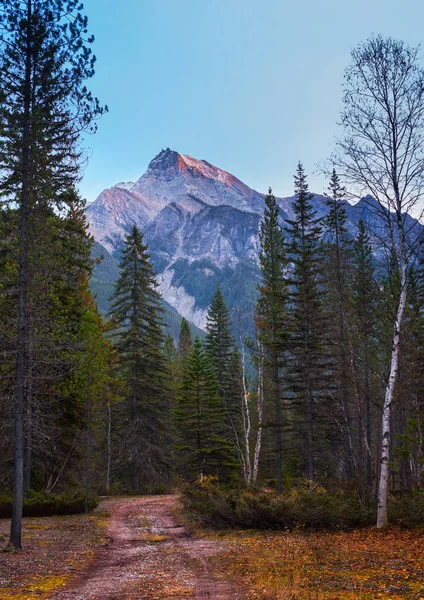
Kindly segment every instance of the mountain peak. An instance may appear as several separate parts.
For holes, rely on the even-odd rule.
[[[179,153],[169,148],[161,150],[151,161],[148,166],[148,171],[165,171],[176,167],[180,161],[182,157]]]
[[[203,167],[209,164],[204,161],[195,159],[190,156],[181,154],[175,150],[171,150],[169,147],[161,150],[151,161],[148,166],[148,172],[176,172],[174,171],[184,172],[189,169],[202,170]]]
[[[190,177],[203,176],[214,180],[227,181],[234,181],[235,179],[232,175],[218,168],[204,160],[196,159],[188,155],[166,148],[161,150],[157,156],[151,161],[148,167],[147,173],[158,175],[171,175],[182,174]]]
[[[155,204],[158,211],[171,202],[182,202],[185,206],[188,198],[191,207],[194,194],[197,200],[211,206],[227,205],[242,211],[250,212],[263,213],[263,196],[226,171],[219,168],[204,160],[196,159],[186,154],[182,154],[168,147],[157,154],[150,163],[147,170],[137,181],[131,189],[131,193],[138,193],[151,205]]]

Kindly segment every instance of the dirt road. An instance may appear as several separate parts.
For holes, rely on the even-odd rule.
[[[65,589],[53,596],[54,600],[176,600],[192,598],[199,600],[241,600],[243,595],[239,585],[225,580],[212,573],[210,559],[226,548],[222,544],[191,535],[185,528],[178,523],[174,514],[179,500],[174,496],[152,496],[136,498],[106,500],[103,506],[111,515],[108,532],[109,540],[98,552],[93,564],[72,587]]]

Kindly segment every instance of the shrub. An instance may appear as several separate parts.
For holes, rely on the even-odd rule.
[[[309,483],[301,485],[280,496],[268,490],[254,491],[240,489],[234,490],[225,489],[213,481],[208,480],[182,486],[182,501],[185,509],[191,517],[204,526],[220,528],[291,529],[295,527],[319,529],[347,529],[371,523],[371,513],[361,509],[355,497],[338,492],[329,492],[319,486]]]
[[[29,497],[24,499],[23,506],[23,516],[28,517],[35,517],[57,515],[67,515],[83,513],[85,510],[85,496],[81,491],[65,494],[49,494],[45,492],[37,492],[31,491]],[[12,514],[12,499],[8,496],[0,495],[0,518],[10,518]],[[91,510],[98,505],[98,500],[95,496],[90,496],[89,501],[89,509]]]
[[[392,495],[388,506],[389,510],[389,522],[396,524],[402,527],[424,527],[424,492],[421,490],[413,490],[413,492],[409,494]]]

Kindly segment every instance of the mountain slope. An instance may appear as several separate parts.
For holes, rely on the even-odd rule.
[[[95,298],[100,311],[104,314],[107,314],[109,310],[109,300],[113,293],[114,289],[114,284],[119,276],[119,270],[118,261],[99,243],[95,241],[92,251],[92,257],[97,262],[90,283],[91,290]],[[180,331],[182,317],[174,307],[163,299],[164,313],[163,319],[167,329],[166,333],[170,333],[177,344]],[[196,335],[203,337],[204,333],[192,323],[191,330],[193,337]]]
[[[164,300],[180,314],[204,330],[207,307],[217,283],[221,284],[229,306],[240,312],[251,312],[257,294],[256,289],[259,280],[258,257],[259,248],[258,233],[264,207],[264,195],[252,189],[231,174],[208,163],[168,149],[160,152],[150,163],[146,172],[134,183],[121,183],[101,193],[87,209],[88,223],[96,241],[110,253],[107,264],[96,267],[93,279],[103,311],[107,308],[103,287],[110,285],[116,274],[110,262],[117,259],[125,236],[134,222],[143,230],[151,254]],[[356,235],[359,219],[363,218],[376,232],[375,245],[378,252],[379,237],[385,226],[377,212],[375,200],[368,197],[353,205],[346,201],[347,227],[352,238]],[[293,217],[292,203],[293,197],[279,199],[281,225]],[[326,197],[314,194],[312,201],[318,217],[324,217],[328,212]]]

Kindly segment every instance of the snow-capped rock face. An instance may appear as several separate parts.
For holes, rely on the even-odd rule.
[[[196,298],[186,292],[184,286],[177,286],[173,285],[174,270],[168,269],[158,275],[159,291],[169,304],[175,308],[180,315],[188,320],[199,328],[205,331],[207,318],[207,308],[198,308],[196,305]]]
[[[122,187],[122,183],[103,191],[92,204],[87,207],[87,214],[90,231],[96,239],[112,253],[122,245],[124,237],[134,223],[144,231],[150,222],[165,205],[164,203],[154,203],[146,200],[138,193]]]
[[[109,189],[103,191],[87,209],[89,227],[96,240],[112,253],[121,247],[125,235],[134,222],[146,233],[150,243],[160,252],[172,259],[174,250],[179,247],[179,257],[188,255],[182,248],[181,235],[186,241],[190,237],[189,255],[191,251],[199,252],[223,265],[233,263],[238,260],[240,251],[245,251],[247,256],[255,248],[245,248],[246,242],[233,238],[233,234],[249,237],[257,228],[259,215],[263,212],[263,195],[253,190],[232,175],[204,161],[167,149],[162,151],[151,161],[145,174],[135,182],[120,183]],[[222,221],[232,214],[233,231]],[[242,229],[242,224],[254,229],[247,234]],[[223,208],[217,213],[210,212],[212,207]],[[202,241],[206,244],[205,252],[201,249]],[[196,229],[194,236],[190,230],[193,225]],[[209,215],[212,220],[208,227]],[[236,211],[233,215],[230,208]]]
[[[245,306],[248,310],[254,301],[258,279],[259,227],[264,208],[264,195],[250,188],[231,174],[208,163],[167,149],[160,152],[150,163],[146,172],[135,182],[122,182],[102,192],[94,202],[86,208],[90,230],[96,240],[117,258],[124,238],[134,222],[144,233],[155,266],[163,298],[183,316],[203,329],[206,322],[206,309],[216,284],[220,282],[230,306]],[[346,227],[353,238],[356,234],[359,219],[378,226],[374,200],[366,197],[354,206],[346,202],[347,220]],[[293,197],[277,199],[280,209],[281,225],[293,217]],[[318,218],[329,213],[325,197],[315,194],[312,201]]]
[[[134,186],[134,182],[121,182],[117,184],[114,187],[128,191],[131,191]]]
[[[139,193],[148,200],[178,203],[192,197],[208,205],[217,206],[224,204],[245,212],[261,212],[263,207],[263,196],[247,186],[231,174],[216,167],[203,160],[197,160],[187,155],[182,155],[169,149],[163,150],[151,161],[145,174],[134,184],[132,191]]]

